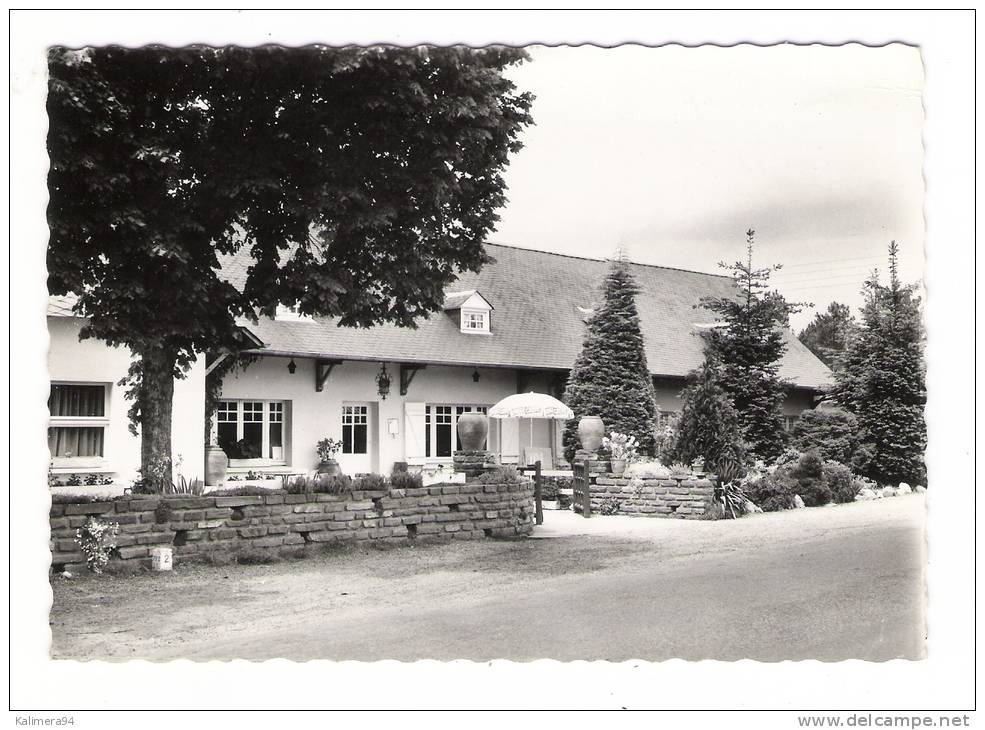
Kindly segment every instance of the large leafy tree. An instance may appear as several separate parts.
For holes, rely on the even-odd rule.
[[[302,313],[338,317],[343,326],[367,326],[389,321],[406,327],[442,305],[443,291],[459,270],[477,270],[487,261],[481,243],[497,219],[496,211],[505,201],[503,171],[529,117],[530,95],[519,93],[502,72],[525,58],[523,51],[506,48],[267,48],[53,48],[49,55],[49,290],[77,295],[76,313],[89,317],[81,335],[128,347],[136,357],[130,375],[133,417],[141,424],[142,467],[170,481],[171,405],[174,381],[202,351],[241,349],[236,319],[273,314],[279,303],[297,308]],[[243,247],[254,258],[241,292],[222,277],[220,261]]]
[[[789,316],[801,310],[801,303],[788,303],[781,294],[769,288],[770,274],[781,267],[753,268],[754,231],[750,229],[747,233],[747,260],[719,266],[730,271],[738,293],[737,297],[703,297],[699,305],[715,313],[720,321],[705,333],[707,358],[719,364],[719,381],[739,414],[743,436],[752,454],[768,462],[775,460],[785,450],[786,436],[783,425],[782,406],[787,387],[778,374],[780,361],[786,349],[784,331],[789,325]]]
[[[833,395],[837,402],[855,415],[858,422],[859,440],[869,453],[863,473],[881,483],[927,483],[924,456],[927,440],[924,412],[926,401],[925,368],[923,354],[923,332],[920,302],[915,285],[902,285],[898,275],[898,246],[894,240],[889,247],[889,285],[880,284],[877,272],[865,283],[866,302],[861,312],[861,323],[857,333],[850,339],[847,350],[835,374],[836,384]]]
[[[652,379],[647,363],[635,296],[639,291],[625,258],[619,255],[611,264],[603,284],[603,302],[589,317],[582,350],[577,358],[568,380],[563,398],[576,417],[567,422],[563,438],[566,459],[572,460],[578,447],[577,422],[583,416],[600,416],[609,432],[614,431],[634,436],[642,452],[652,454],[654,450],[656,409]]]
[[[830,368],[836,367],[837,360],[844,353],[849,339],[857,326],[849,306],[836,302],[831,302],[826,311],[816,313],[815,317],[798,335],[799,340]]]

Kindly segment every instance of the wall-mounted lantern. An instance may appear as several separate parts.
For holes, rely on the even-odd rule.
[[[477,369],[475,369],[472,375],[472,378],[473,382],[479,382],[480,378],[480,375]]]
[[[296,372],[297,366],[292,356],[289,362],[287,367],[290,374],[294,374]]]
[[[391,380],[389,374],[387,373],[385,363],[382,363],[380,372],[378,374],[376,380],[378,387],[378,393],[382,400],[385,400],[390,390]]]

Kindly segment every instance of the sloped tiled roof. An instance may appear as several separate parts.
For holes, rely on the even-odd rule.
[[[72,317],[76,316],[72,309],[78,298],[73,295],[54,295],[48,297],[47,316],[60,317]]]
[[[491,319],[492,335],[461,333],[458,317],[441,311],[420,322],[417,330],[384,325],[366,329],[337,327],[335,320],[319,319],[315,323],[264,319],[249,328],[266,344],[265,353],[344,359],[550,369],[570,369],[582,346],[585,313],[601,301],[600,288],[608,262],[487,243],[486,247],[495,260],[478,273],[464,272],[449,291],[479,290],[495,309]],[[649,367],[654,375],[683,376],[704,359],[699,330],[714,320],[711,311],[693,307],[702,296],[730,296],[734,291],[732,279],[722,276],[634,263],[629,265],[641,291],[637,298]],[[829,369],[787,331],[788,349],[780,368],[780,376],[801,387],[824,388],[832,383]],[[246,253],[224,263],[224,272],[233,284],[242,284],[251,261]]]

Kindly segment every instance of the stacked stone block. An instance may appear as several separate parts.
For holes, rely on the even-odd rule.
[[[481,450],[468,451],[463,450],[454,452],[453,457],[453,465],[455,471],[464,473],[469,477],[474,477],[480,475],[485,471],[484,467],[489,455],[489,451]]]
[[[310,543],[395,541],[419,538],[466,539],[523,535],[532,532],[534,509],[532,482],[514,484],[435,485],[428,487],[357,492],[341,495],[319,494],[276,494],[252,496],[144,496],[101,502],[52,504],[50,511],[52,569],[83,569],[85,558],[75,541],[76,531],[90,516],[120,525],[112,560],[150,562],[150,550],[155,547],[173,547],[175,561],[189,557],[256,550],[289,556]]]
[[[618,514],[649,517],[672,517],[690,519],[701,518],[709,508],[714,498],[714,484],[709,480],[692,476],[673,476],[662,479],[632,479],[606,474],[594,478],[591,487],[591,500],[593,513],[598,513],[607,500],[615,500],[618,504]]]

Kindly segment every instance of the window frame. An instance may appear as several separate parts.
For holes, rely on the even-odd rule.
[[[341,407],[341,438],[343,445],[340,449],[339,453],[346,456],[368,456],[370,452],[370,412],[369,405],[364,403],[343,403]],[[354,448],[356,443],[355,432],[357,427],[363,427],[366,433],[365,438],[365,450],[360,452],[352,451],[345,451],[345,433],[347,426],[350,430],[350,447]],[[348,422],[347,417],[351,418]]]
[[[490,311],[482,308],[462,308],[460,313],[461,317],[460,322],[460,328],[463,333],[473,334],[482,333],[490,333]],[[482,324],[478,327],[474,327],[468,324],[476,320]],[[479,318],[477,320],[469,319],[473,317]]]
[[[425,403],[425,452],[424,457],[427,462],[438,463],[451,463],[455,452],[459,444],[458,439],[457,426],[458,418],[462,413],[479,412],[484,414],[489,422],[488,410],[491,406],[486,404],[438,403]],[[437,425],[450,425],[446,422],[438,423],[438,415],[450,418],[451,436],[451,456],[436,456],[437,434]],[[444,408],[449,409],[449,413],[438,413],[431,409]],[[489,433],[487,429],[486,444],[487,449],[489,442]]]
[[[236,459],[229,457],[229,467],[233,469],[253,467],[289,466],[287,442],[288,414],[288,401],[281,399],[243,398],[224,398],[219,401],[214,421],[214,442],[218,444],[218,431],[220,423],[236,423],[236,441],[243,440],[245,430],[244,403],[254,404],[258,403],[262,404],[260,421],[250,421],[250,423],[261,423],[261,454],[271,453],[270,436],[270,426],[274,423],[281,423],[281,447],[282,458],[263,457],[244,459]],[[224,405],[235,404],[236,421],[219,421],[219,415]],[[272,405],[279,405],[279,420],[271,420]]]
[[[49,408],[48,430],[55,428],[101,428],[103,432],[102,437],[102,455],[82,457],[57,457],[49,455],[51,469],[55,471],[61,470],[76,471],[88,468],[103,469],[107,465],[108,437],[107,429],[110,421],[110,400],[109,395],[110,383],[89,381],[51,380],[49,387],[49,399],[53,386],[70,386],[101,387],[103,392],[103,416],[56,416],[52,415]]]

